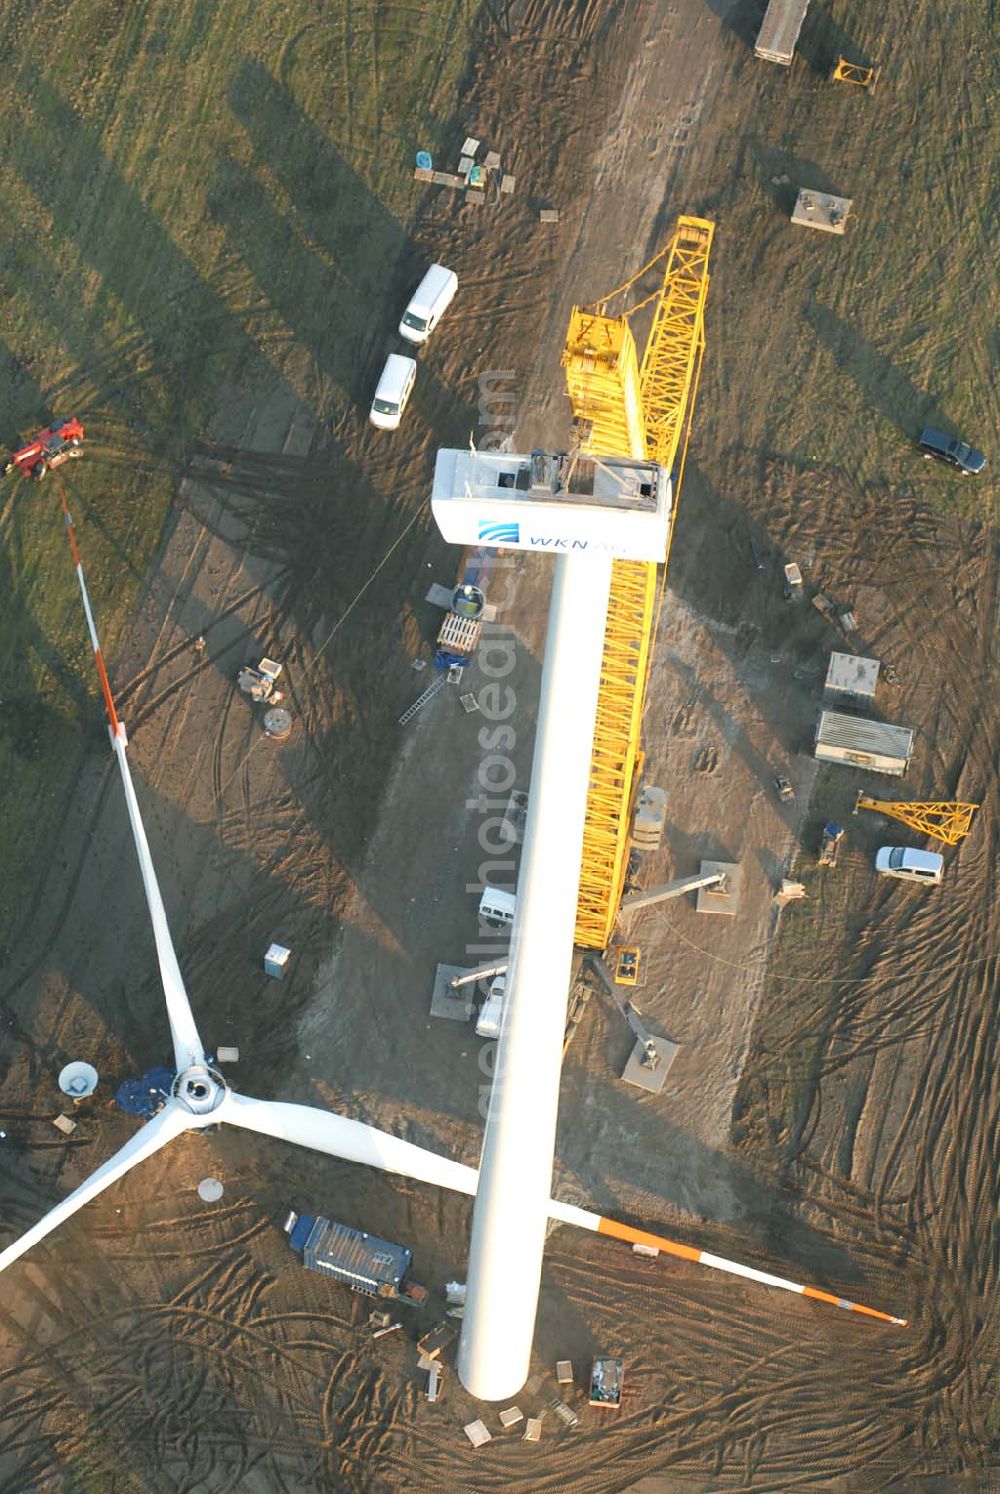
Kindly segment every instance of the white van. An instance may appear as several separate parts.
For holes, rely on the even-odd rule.
[[[456,273],[436,264],[430,267],[411,298],[399,326],[399,334],[412,343],[419,344],[425,342],[450,304],[457,290],[458,283]]]
[[[884,846],[878,850],[875,860],[875,870],[882,875],[934,885],[940,884],[943,878],[943,858],[939,853],[909,848]]]
[[[476,1036],[488,1039],[499,1039],[501,1029],[505,994],[506,976],[502,974],[492,981],[488,995],[479,1012],[476,1024]]]
[[[481,895],[479,906],[479,917],[488,924],[498,927],[508,927],[513,924],[516,908],[516,898],[513,893],[489,886],[485,886]]]
[[[398,428],[415,381],[417,366],[415,360],[396,354],[389,354],[378,383],[370,413],[370,422],[382,429],[393,430]]]

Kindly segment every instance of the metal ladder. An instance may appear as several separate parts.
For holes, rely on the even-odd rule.
[[[422,708],[446,683],[446,677],[442,672],[398,719],[399,726],[405,726]]]

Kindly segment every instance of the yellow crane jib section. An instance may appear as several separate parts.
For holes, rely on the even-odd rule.
[[[656,460],[673,471],[697,383],[704,343],[703,316],[709,281],[708,262],[715,226],[707,220],[681,217],[669,243],[625,283],[596,305],[572,310],[563,358],[569,394],[583,452],[597,456],[625,455]],[[626,875],[632,805],[642,761],[640,738],[657,597],[657,566],[641,562],[617,561],[614,565],[596,718],[576,928],[577,945],[604,950],[614,925]],[[608,304],[662,264],[657,288],[614,317],[605,314]],[[640,367],[629,319],[653,303],[653,321]],[[679,481],[675,478],[671,534]]]
[[[859,792],[857,798],[854,812],[864,809],[879,813],[904,823],[917,833],[927,835],[951,846],[957,845],[969,832],[974,814],[980,805],[958,801],[940,801],[912,802],[875,800]]]
[[[640,730],[657,587],[657,566],[643,562],[615,561],[613,567],[593,743],[589,791],[584,830],[575,937],[577,946],[604,950],[616,918],[626,874],[633,791],[641,769]]]
[[[668,250],[662,290],[655,309],[654,319],[640,370],[640,389],[645,419],[646,455],[672,469],[679,448],[685,415],[704,344],[704,309],[709,285],[708,262],[715,226],[705,219],[681,218]]]

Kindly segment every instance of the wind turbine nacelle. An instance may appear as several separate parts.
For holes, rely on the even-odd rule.
[[[672,493],[669,471],[658,463],[622,457],[600,457],[535,451],[525,456],[497,451],[441,449],[437,455],[431,501],[433,515],[445,542],[461,546],[491,547],[557,554],[592,554],[660,563],[665,559],[671,521]]]

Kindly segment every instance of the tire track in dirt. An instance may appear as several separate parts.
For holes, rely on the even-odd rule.
[[[203,1281],[212,1309],[185,1306],[182,1299],[158,1309],[145,1308],[139,1325],[130,1313],[120,1314],[108,1329],[125,1328],[116,1364],[105,1361],[104,1381],[110,1386],[121,1368],[129,1378],[105,1398],[104,1435],[124,1449],[129,1437],[139,1433],[139,1443],[165,1462],[178,1452],[173,1428],[190,1420],[196,1405],[213,1420],[226,1411],[227,1393],[213,1378],[215,1369],[223,1368],[226,1385],[242,1372],[249,1385],[258,1382],[261,1363],[269,1366],[260,1407],[273,1419],[272,1402],[300,1427],[319,1385],[328,1383],[329,1333],[307,1355],[289,1351],[281,1344],[282,1317],[267,1320],[262,1334],[254,1321],[254,1299],[261,1289],[249,1271],[243,1284],[231,1266],[224,1263],[218,1282]],[[192,1461],[211,1474],[214,1439],[196,1437],[190,1445]],[[342,1319],[312,1319],[342,1329]],[[21,1373],[31,1374],[32,1356],[28,1354]],[[242,1441],[245,1431],[239,1420],[233,1430]],[[284,1451],[291,1451],[292,1439],[284,1436]],[[180,1299],[190,1297],[192,1289],[185,1286]],[[266,1445],[259,1436],[249,1444]],[[61,1344],[49,1353],[61,1354]]]
[[[822,541],[823,567],[815,579],[837,597],[851,585],[884,595],[891,605],[872,630],[867,650],[896,660],[905,679],[891,718],[905,721],[930,715],[927,793],[984,800],[972,834],[950,861],[942,895],[921,899],[907,889],[875,887],[862,927],[844,950],[819,941],[808,962],[817,983],[806,995],[803,1011],[769,1042],[769,1067],[794,1064],[811,1032],[822,1031],[812,1085],[785,1177],[800,1178],[808,1215],[815,1224],[823,1211],[834,1238],[849,1238],[852,1256],[867,1272],[896,1260],[911,1290],[909,1345],[889,1349],[902,1389],[884,1406],[881,1427],[869,1436],[872,1468],[904,1442],[962,1469],[969,1449],[989,1445],[983,1416],[996,1317],[993,1304],[999,1259],[994,1200],[1000,1109],[995,1070],[998,1037],[995,934],[998,723],[985,705],[996,669],[997,562],[993,544],[983,527],[933,513],[921,505],[859,497],[841,522],[821,498],[823,474],[794,474],[795,502],[786,501],[786,480],[774,466],[767,479],[770,529],[792,553]],[[863,1417],[865,1393],[820,1364],[816,1383],[839,1388],[841,1418]],[[850,545],[860,528],[872,537],[863,549]],[[770,1477],[781,1473],[772,1444],[767,1466]],[[781,1107],[784,1087],[779,1078],[770,1106]],[[817,1479],[799,1470],[789,1486]],[[901,666],[904,657],[920,662],[918,672]]]
[[[96,790],[80,848],[72,866],[66,869],[61,879],[66,888],[51,919],[51,931],[48,940],[39,945],[39,955],[22,967],[12,981],[0,993],[0,1007],[19,1039],[33,1054],[37,1052],[37,1045],[29,1032],[21,1025],[20,1018],[10,1005],[11,1001],[35,978],[49,959],[49,949],[56,942],[57,932],[65,923],[80,884],[94,834],[105,808],[105,796],[112,782],[117,783],[117,776],[110,761],[105,766]],[[28,906],[26,917],[32,921],[45,901],[49,889],[44,882],[39,884]]]

